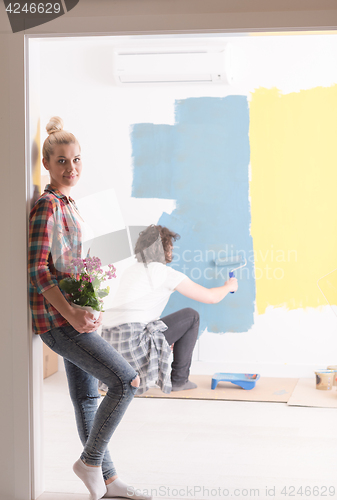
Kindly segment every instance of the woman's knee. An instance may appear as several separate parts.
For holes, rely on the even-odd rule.
[[[140,378],[138,374],[131,382],[131,384],[133,387],[137,387],[138,388],[140,384]]]
[[[130,374],[124,374],[120,376],[115,378],[114,378],[110,384],[109,383],[105,384],[108,386],[108,391],[116,395],[118,394],[122,397],[128,396],[130,394],[135,394],[131,387],[138,388],[140,384],[140,379],[138,375],[130,377]]]

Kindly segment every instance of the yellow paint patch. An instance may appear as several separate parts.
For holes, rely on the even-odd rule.
[[[257,309],[260,314],[265,312],[267,306],[285,306],[290,309],[327,305],[317,285],[317,280],[337,267],[337,85],[327,88],[319,88],[283,95],[276,89],[259,89],[253,93],[250,105],[251,180],[250,185],[253,247],[255,260]]]
[[[318,285],[321,291],[325,297],[327,302],[334,305],[337,304],[337,269],[327,275],[318,280]]]

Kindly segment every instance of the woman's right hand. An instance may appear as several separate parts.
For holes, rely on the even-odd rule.
[[[80,309],[71,308],[65,319],[71,324],[71,326],[80,333],[88,333],[96,331],[99,325],[97,323],[93,314],[87,311],[83,311]]]
[[[230,293],[231,292],[236,292],[238,289],[238,282],[236,278],[234,277],[232,278],[228,278],[230,279],[225,282],[225,286],[227,286]]]
[[[59,287],[58,286],[54,286],[43,292],[43,295],[54,307],[69,323],[76,330],[80,333],[87,333],[96,331],[102,322],[102,313],[97,321],[95,321],[94,315],[84,310],[73,308],[63,295]]]

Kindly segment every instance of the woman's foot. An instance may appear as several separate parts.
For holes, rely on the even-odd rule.
[[[152,500],[151,496],[144,494],[139,490],[131,486],[126,485],[122,480],[117,477],[114,481],[106,485],[107,491],[103,498],[127,498],[131,500]]]
[[[99,500],[103,497],[107,490],[102,474],[102,468],[93,466],[86,465],[81,459],[78,459],[73,466],[73,469],[76,475],[83,481],[90,493],[90,500]]]

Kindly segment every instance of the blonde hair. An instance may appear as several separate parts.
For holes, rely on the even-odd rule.
[[[49,161],[51,155],[53,155],[55,145],[64,144],[68,144],[72,143],[77,144],[80,150],[81,150],[79,143],[74,135],[71,133],[63,130],[63,120],[57,116],[53,116],[50,120],[46,127],[47,132],[48,136],[45,140],[43,145],[42,152],[43,158]]]

